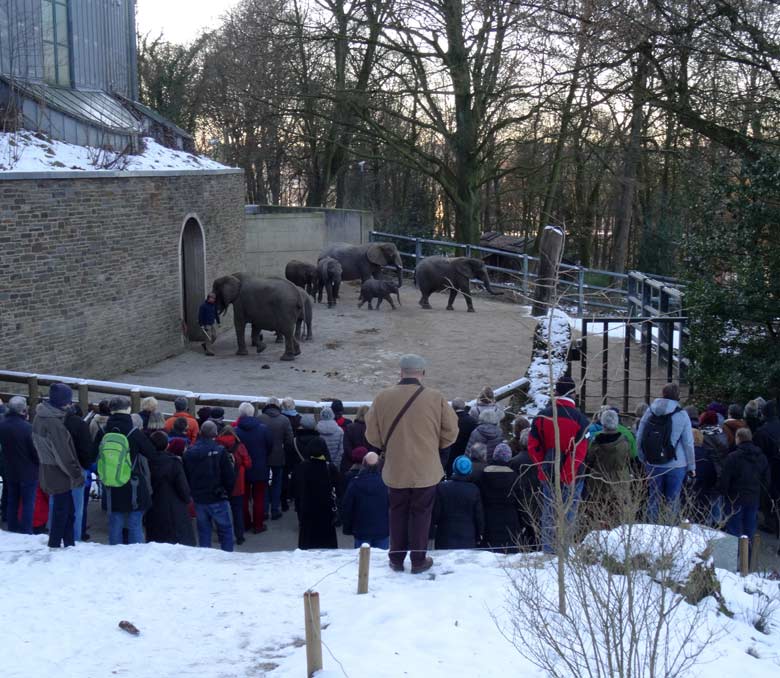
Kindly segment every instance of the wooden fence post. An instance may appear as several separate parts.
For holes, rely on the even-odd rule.
[[[36,376],[28,377],[28,410],[30,414],[30,418],[31,420],[34,416],[37,405],[40,400],[40,393],[38,379]]]
[[[305,621],[306,655],[307,659],[307,676],[311,678],[315,672],[323,668],[322,656],[319,596],[317,592],[307,591],[304,595]]]
[[[746,577],[749,572],[749,538],[744,535],[739,538],[739,569],[741,577]]]
[[[87,415],[89,408],[89,386],[85,383],[79,383],[78,388],[78,392],[79,404],[82,410],[83,416]]]
[[[358,581],[357,594],[364,594],[368,593],[370,554],[370,547],[367,543],[360,546],[359,555],[359,564]]]
[[[194,416],[196,414],[196,410],[197,402],[195,397],[187,397],[187,408],[188,412]]]
[[[131,392],[131,413],[137,413],[140,411],[140,407],[141,399],[140,390],[134,388]]]

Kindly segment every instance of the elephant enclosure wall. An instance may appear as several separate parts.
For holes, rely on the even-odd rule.
[[[243,271],[261,275],[283,275],[288,260],[295,259],[315,264],[321,248],[339,242],[361,244],[369,241],[368,233],[373,229],[373,213],[364,211],[336,209],[306,208],[248,205],[246,209],[246,241]]]
[[[86,172],[9,178],[0,174],[0,366],[6,369],[99,378],[145,366],[182,351],[186,346],[182,330],[184,313],[181,243],[185,223],[195,238],[201,228],[205,246],[191,248],[206,260],[188,263],[197,269],[193,294],[204,293],[214,277],[234,268],[244,250],[244,190],[242,174],[237,170],[181,172]]]

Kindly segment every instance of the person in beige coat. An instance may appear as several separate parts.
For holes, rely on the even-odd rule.
[[[444,475],[439,452],[453,443],[458,436],[458,422],[456,414],[442,394],[433,389],[423,387],[421,382],[425,374],[425,360],[419,356],[406,354],[400,360],[401,380],[397,385],[383,390],[376,397],[366,417],[366,439],[372,446],[384,451],[383,479],[388,488],[390,532],[390,567],[396,571],[403,571],[407,550],[410,554],[412,574],[416,574],[430,569],[434,561],[426,555],[429,532],[437,485]]]

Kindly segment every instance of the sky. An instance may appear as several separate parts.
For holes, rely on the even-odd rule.
[[[237,4],[239,0],[136,0],[138,32],[142,34],[150,33],[155,37],[162,32],[167,40],[174,42],[188,42],[195,38],[202,29],[216,27],[220,15]]]

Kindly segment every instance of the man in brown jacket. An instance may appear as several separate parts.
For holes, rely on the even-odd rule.
[[[439,452],[453,443],[458,436],[458,421],[455,413],[441,393],[433,389],[423,388],[421,382],[425,374],[425,361],[417,355],[405,355],[400,360],[401,378],[399,384],[381,391],[376,397],[366,417],[366,439],[373,446],[384,451],[384,464],[382,475],[389,493],[390,547],[389,557],[391,569],[403,572],[407,550],[409,550],[413,574],[424,572],[432,566],[434,560],[426,555],[429,530],[437,485],[444,475]]]

